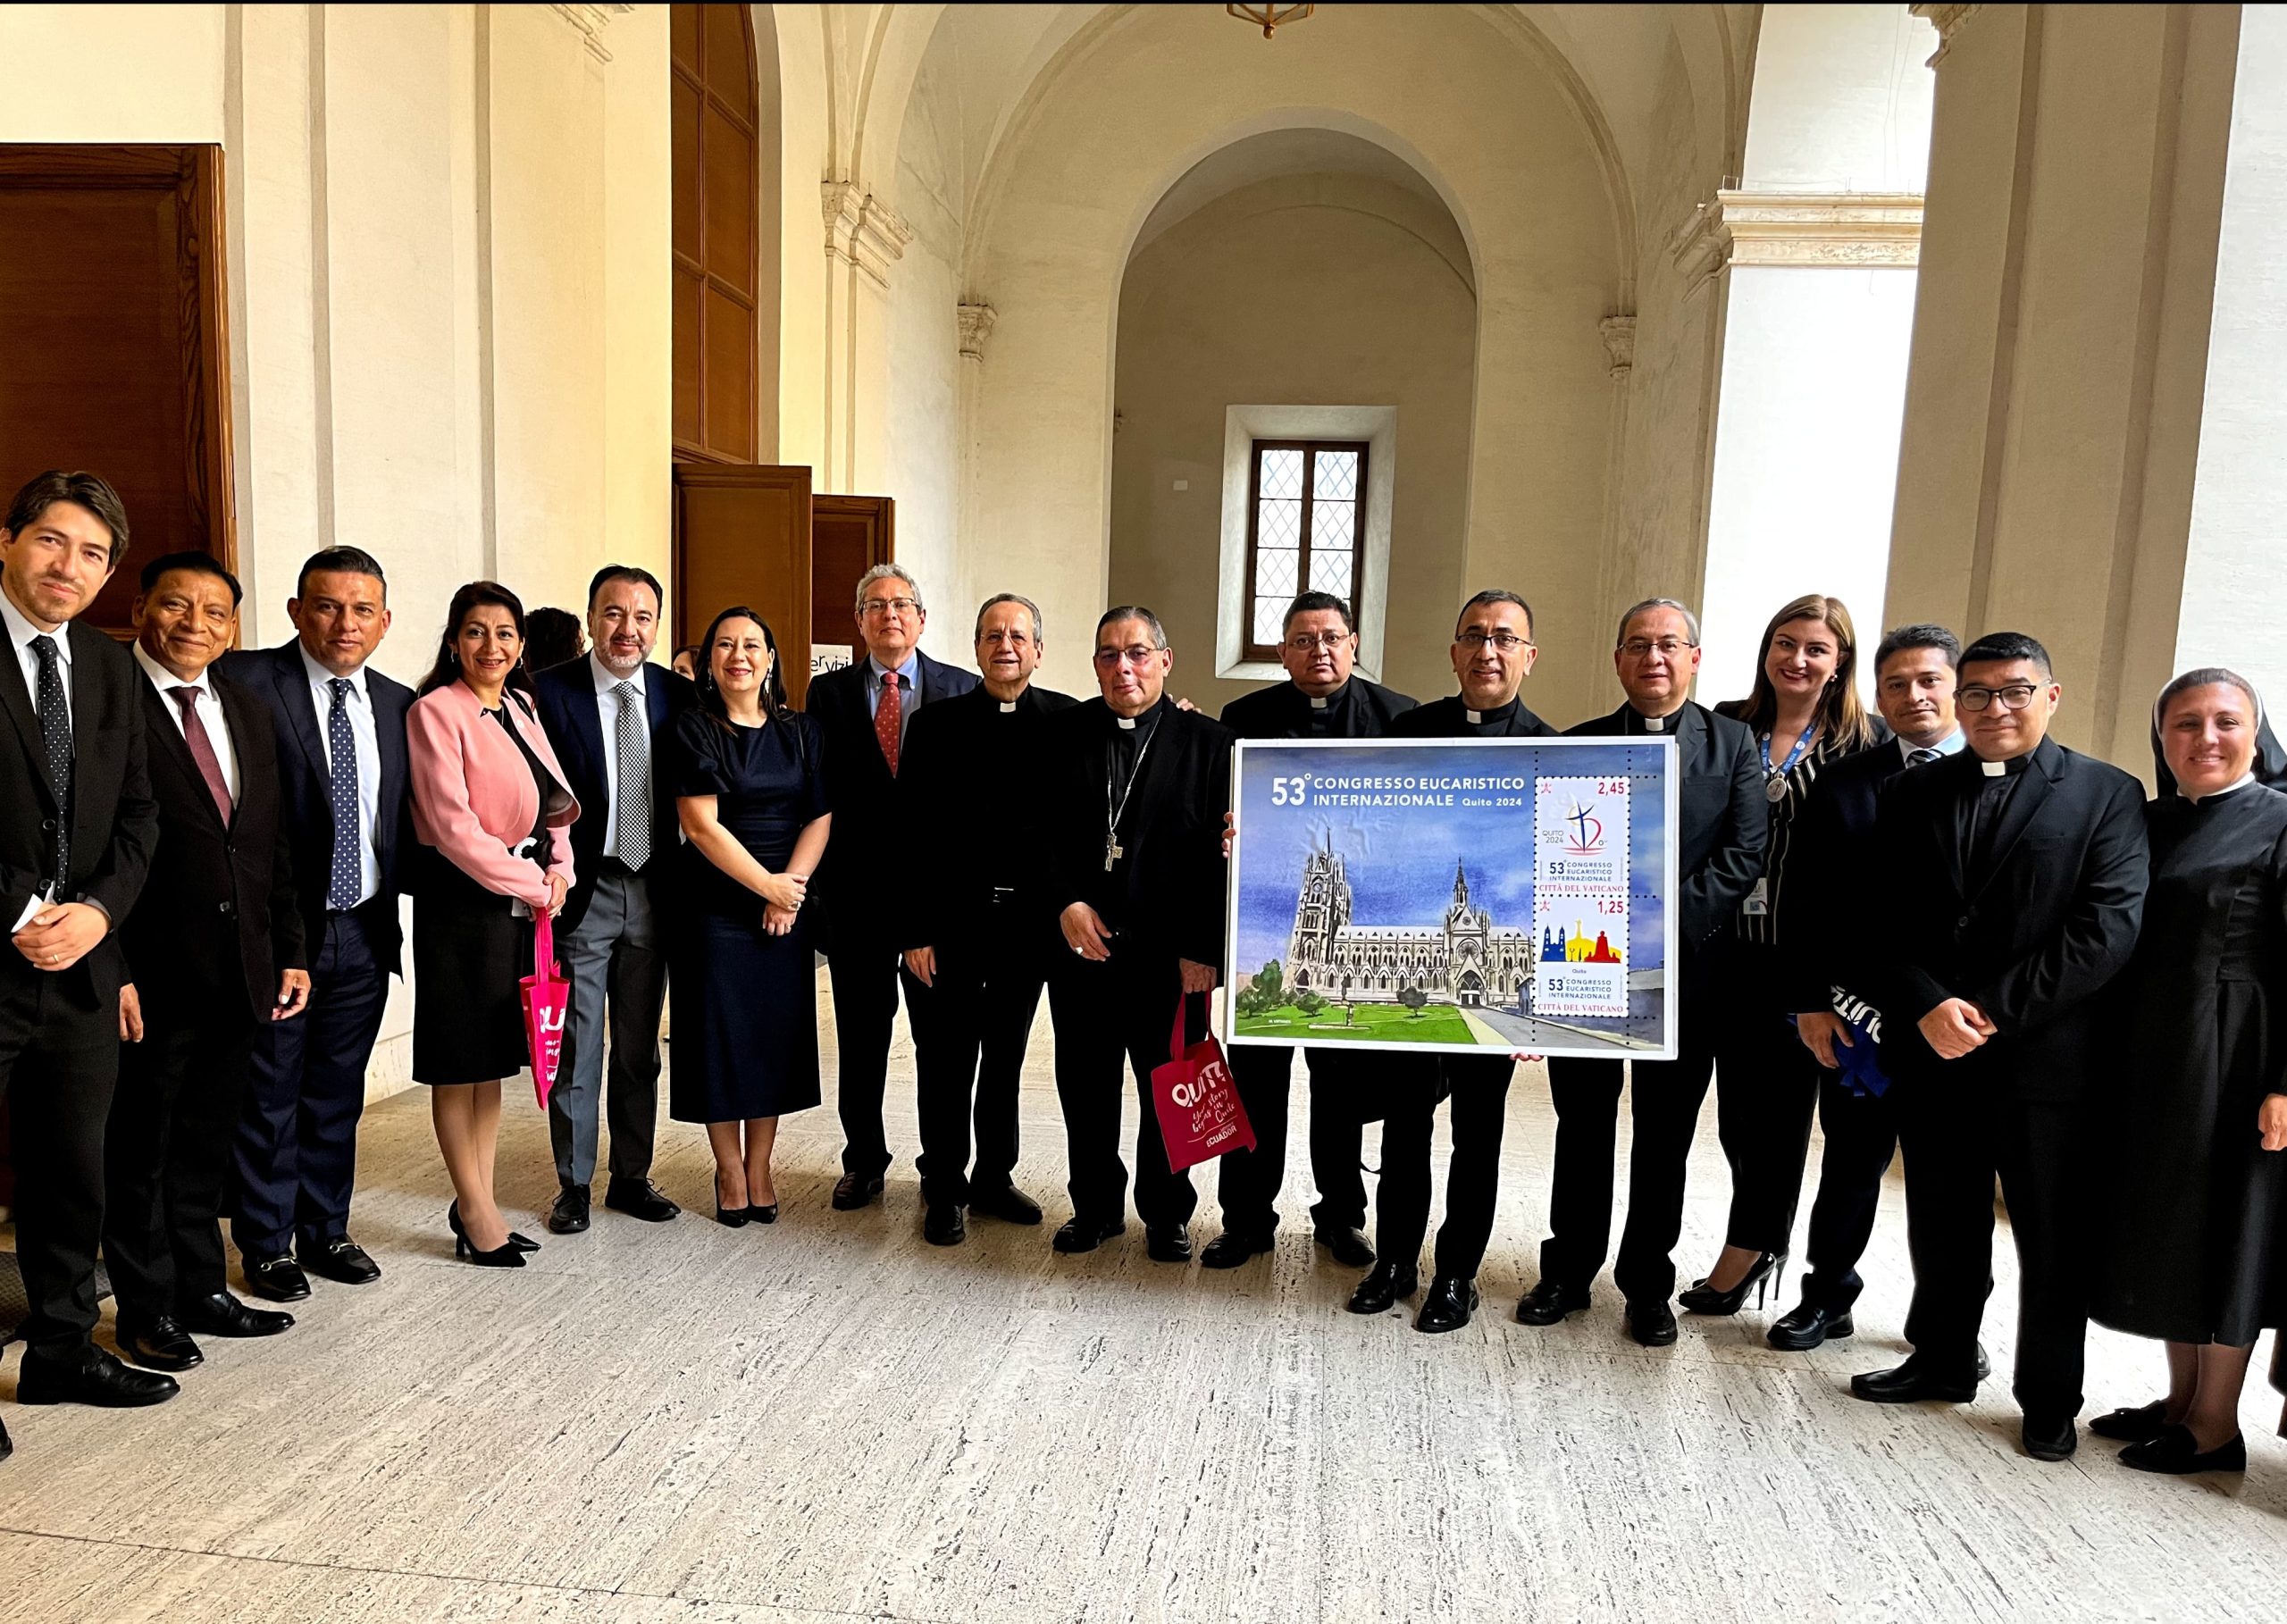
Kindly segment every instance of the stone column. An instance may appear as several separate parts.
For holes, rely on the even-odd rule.
[[[861,380],[884,380],[888,376],[884,345],[890,269],[912,239],[912,229],[868,188],[850,179],[825,182],[821,188],[827,259],[824,454],[817,469],[817,491],[848,493],[861,490],[861,472],[869,474],[882,466],[882,401],[867,398]]]

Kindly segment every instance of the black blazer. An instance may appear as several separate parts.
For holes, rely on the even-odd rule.
[[[1678,909],[1679,936],[1686,951],[1696,951],[1725,926],[1762,872],[1770,817],[1756,736],[1744,724],[1688,701],[1670,717],[1667,733],[1678,740],[1680,785]],[[1634,707],[1624,705],[1613,713],[1566,729],[1568,736],[1655,737]]]
[[[560,931],[576,928],[591,898],[608,825],[609,787],[604,736],[591,656],[583,656],[541,672],[533,681],[540,720],[556,751],[569,788],[586,813],[570,826],[576,883],[568,894],[557,923]],[[700,706],[696,684],[666,667],[647,662],[644,691],[654,767],[651,862],[646,865],[646,875],[664,878],[671,871],[664,859],[674,851],[679,841],[675,797],[658,789],[657,770],[674,716]]]
[[[1087,901],[1116,934],[1113,951],[1184,958],[1220,967],[1223,963],[1227,866],[1221,852],[1222,821],[1231,803],[1232,731],[1196,711],[1183,711],[1163,699],[1159,724],[1119,826],[1124,856],[1112,875],[1104,873],[1105,773],[1113,720],[1105,701],[1097,698],[1051,716],[1041,798],[1048,840],[1051,923],[1075,900]]]
[[[100,632],[74,622],[64,630],[71,657],[71,712],[74,750],[69,874],[61,900],[98,904],[111,917],[114,930],[69,974],[86,970],[101,1001],[114,1000],[125,970],[117,929],[128,919],[146,883],[159,818],[151,793],[139,690],[149,686],[128,649]],[[0,651],[0,706],[14,743],[10,769],[0,774],[0,927],[10,930],[47,880],[57,808],[50,784],[36,703],[12,645]],[[12,948],[0,952],[0,974],[21,992],[43,975]]]
[[[1388,736],[1394,718],[1418,707],[1416,699],[1353,674],[1339,699],[1338,725],[1331,727],[1313,727],[1314,718],[1326,713],[1313,713],[1309,699],[1290,680],[1242,696],[1226,704],[1221,713],[1221,723],[1242,739],[1263,740],[1321,736],[1370,738]]]
[[[284,968],[306,968],[303,921],[296,905],[291,848],[282,819],[274,737],[270,714],[252,691],[220,674],[212,683],[239,768],[239,799],[226,827],[176,722],[174,705],[145,679],[142,699],[150,778],[159,813],[159,835],[149,880],[121,932],[128,969],[147,1017],[193,1020],[237,1005],[259,1023],[270,1018]]]
[[[1874,903],[1881,866],[1875,833],[1879,793],[1890,780],[1907,770],[1900,745],[1891,738],[1845,757],[1822,769],[1796,817],[1789,858],[1789,908],[1800,925],[1790,924],[1789,970],[1794,984],[1788,1004],[1796,1013],[1830,1009],[1836,986],[1867,996],[1869,975],[1855,963],[1864,911]]]
[[[323,730],[297,640],[272,649],[232,652],[215,663],[215,672],[247,687],[269,712],[279,774],[280,815],[291,854],[293,891],[306,944],[323,942],[334,839],[331,787]],[[411,825],[406,722],[415,692],[368,665],[364,669],[366,694],[373,708],[379,760],[375,838],[379,889],[368,907],[375,958],[390,971],[400,970],[401,927],[398,898],[409,883],[415,843]]]
[[[1880,796],[1876,831],[1885,886],[1865,949],[1881,978],[1873,995],[1885,1015],[1886,1051],[1918,1076],[1941,1076],[2036,1101],[2072,1101],[2085,1092],[2093,1061],[2099,992],[2128,964],[2140,924],[2149,863],[2141,786],[2126,772],[2046,741],[2036,749],[1992,836],[1990,875],[1981,882],[1967,878],[1957,809],[1975,790],[1982,764],[1968,751],[1893,778]],[[1914,1023],[1946,999],[1959,996],[1978,1004],[1994,1022],[1998,1034],[1961,1060],[1941,1061],[1921,1037]]]
[[[835,895],[842,868],[861,873],[865,854],[887,849],[898,839],[895,781],[882,753],[867,700],[866,661],[818,676],[808,686],[804,710],[817,722],[824,749],[825,783],[833,821],[827,850],[813,879],[811,893],[819,901],[828,938],[857,946],[874,934],[886,949],[900,931],[869,912],[861,898],[841,907]],[[917,708],[975,690],[980,681],[975,674],[917,653],[916,683],[909,703]]]

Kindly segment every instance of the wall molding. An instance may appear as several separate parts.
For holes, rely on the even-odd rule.
[[[828,257],[850,265],[883,289],[889,287],[889,269],[902,255],[914,235],[913,229],[869,188],[851,180],[825,181],[821,189],[825,235],[825,250]]]
[[[1939,46],[1927,60],[1926,65],[1933,69],[1946,57],[1955,37],[1962,28],[1988,7],[1982,3],[1959,4],[1924,3],[1909,4],[1909,12],[1931,21],[1939,34]]]
[[[1605,349],[1612,379],[1616,382],[1625,382],[1632,369],[1637,322],[1637,318],[1632,313],[1605,316],[1598,322],[1598,330]]]
[[[959,354],[963,359],[981,364],[984,360],[986,343],[997,322],[997,314],[990,303],[979,302],[961,302],[957,308]]]
[[[1732,266],[1868,268],[1915,268],[1918,264],[1924,201],[1921,194],[1894,193],[1784,194],[1725,189],[1697,208],[1671,245],[1678,264],[1693,287]]]
[[[613,60],[612,53],[602,44],[602,35],[613,17],[631,13],[636,9],[632,4],[554,4],[549,8],[566,21],[582,36],[582,42],[587,51],[599,62],[607,63]]]

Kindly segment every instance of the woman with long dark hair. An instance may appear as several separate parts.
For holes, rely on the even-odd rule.
[[[2169,1383],[2165,1398],[2095,1419],[2097,1435],[2131,1442],[2121,1460],[2139,1470],[2173,1474],[2245,1469],[2238,1408],[2253,1344],[2263,1329],[2287,1322],[2287,798],[2264,785],[2287,767],[2251,683],[2233,672],[2211,666],[2183,673],[2165,687],[2155,708],[2153,742],[2161,792],[2146,807],[2152,868],[2137,951],[2112,1002],[2120,1012],[2124,1046],[2101,1118],[2105,1137],[2123,1152],[2109,1161],[2092,1315],[2100,1324],[2166,1341]]]
[[[1826,764],[1889,737],[1888,729],[1868,714],[1856,687],[1857,644],[1851,616],[1840,599],[1810,593],[1782,606],[1765,628],[1751,694],[1713,708],[1746,723],[1758,738],[1771,809],[1763,874],[1733,916],[1715,1053],[1719,1135],[1732,1176],[1732,1194],[1725,1246],[1711,1273],[1677,1300],[1689,1312],[1723,1316],[1738,1311],[1750,1288],[1763,1293],[1783,1267],[1801,1188],[1819,1080],[1818,1067],[1789,1023],[1797,982],[1786,956],[1817,952],[1817,942],[1788,937],[1787,861],[1797,815]]]
[[[413,1076],[431,1088],[432,1121],[457,1195],[447,1215],[458,1256],[488,1267],[520,1267],[534,1243],[509,1229],[494,1197],[494,1163],[503,1079],[525,1068],[528,1054],[518,983],[534,966],[534,916],[557,913],[574,879],[569,826],[580,811],[534,708],[524,665],[525,616],[517,596],[496,582],[465,584],[452,599],[434,664],[406,717],[413,821],[423,851],[415,881]]]
[[[755,611],[739,605],[717,615],[699,647],[700,709],[677,718],[661,767],[661,788],[675,795],[683,844],[680,892],[688,910],[671,953],[670,987],[676,1052],[670,1076],[670,1112],[676,1120],[705,1124],[716,1161],[716,1216],[728,1226],[775,1222],[779,1210],[770,1162],[778,1117],[820,1103],[815,975],[806,901],[808,883],[824,851],[829,830],[819,730],[811,719],[785,708],[774,634]]]

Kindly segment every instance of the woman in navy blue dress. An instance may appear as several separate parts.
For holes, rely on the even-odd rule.
[[[703,707],[678,717],[662,764],[661,786],[674,795],[685,842],[678,854],[683,918],[671,956],[674,1047],[669,1104],[674,1119],[706,1124],[716,1163],[717,1220],[732,1226],[775,1221],[778,1207],[770,1164],[778,1117],[821,1103],[814,973],[806,886],[825,850],[829,828],[819,734],[812,719],[784,707],[774,638],[759,616],[742,605],[718,614],[701,643],[698,680]]]

